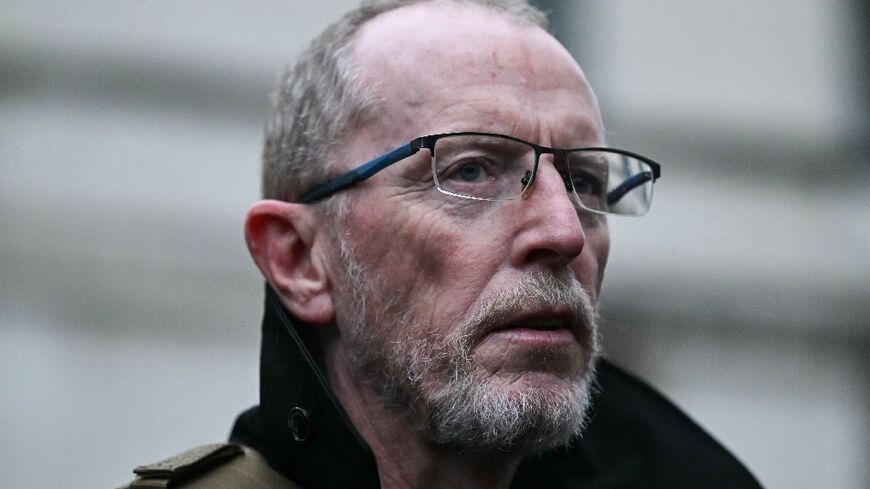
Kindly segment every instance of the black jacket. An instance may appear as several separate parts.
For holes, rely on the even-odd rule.
[[[734,457],[670,402],[646,384],[603,359],[598,366],[598,377],[591,420],[585,433],[568,448],[557,449],[523,461],[512,484],[513,488],[639,489],[761,488],[756,480]],[[307,489],[326,488],[378,488],[379,482],[375,460],[368,446],[354,428],[301,339],[288,314],[272,290],[267,286],[261,358],[261,404],[239,415],[231,435],[231,441],[252,447],[261,453],[274,469]]]

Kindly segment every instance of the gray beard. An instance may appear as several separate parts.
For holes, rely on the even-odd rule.
[[[471,452],[516,451],[532,452],[565,445],[582,432],[590,405],[590,394],[599,350],[595,310],[588,295],[567,267],[559,272],[540,271],[526,276],[512,288],[490,298],[466,320],[445,335],[436,331],[413,314],[413,305],[384,301],[383,278],[363,268],[342,239],[341,244],[341,261],[346,273],[347,285],[354,293],[347,338],[350,364],[387,407],[435,444]],[[582,369],[575,374],[569,386],[557,388],[533,384],[517,389],[508,389],[472,362],[473,339],[490,324],[499,324],[504,318],[521,311],[555,305],[570,306],[587,330],[578,336],[584,356]],[[569,351],[549,350],[540,353],[544,362],[568,362]]]

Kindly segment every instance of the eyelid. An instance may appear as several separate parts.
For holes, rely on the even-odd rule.
[[[494,162],[484,154],[465,157],[461,157],[450,161],[448,165],[442,168],[439,168],[439,174],[443,176],[450,176],[454,174],[464,166],[469,163],[481,163],[480,166],[483,167],[484,171],[489,174],[495,174],[492,170],[500,167],[501,166]]]

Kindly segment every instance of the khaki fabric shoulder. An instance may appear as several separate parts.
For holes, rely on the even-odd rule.
[[[202,446],[188,451],[161,462],[136,468],[137,479],[119,489],[302,489],[298,485],[273,470],[259,453],[250,448],[232,444]],[[208,461],[216,453],[222,453],[213,463]],[[189,470],[190,465],[198,465],[203,468],[197,470]]]

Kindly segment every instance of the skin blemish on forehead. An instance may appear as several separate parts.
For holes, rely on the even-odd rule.
[[[491,54],[492,64],[495,66],[499,65],[498,64],[498,54],[496,51],[492,51]],[[490,79],[494,82],[498,75],[495,69],[491,69],[490,72]]]

